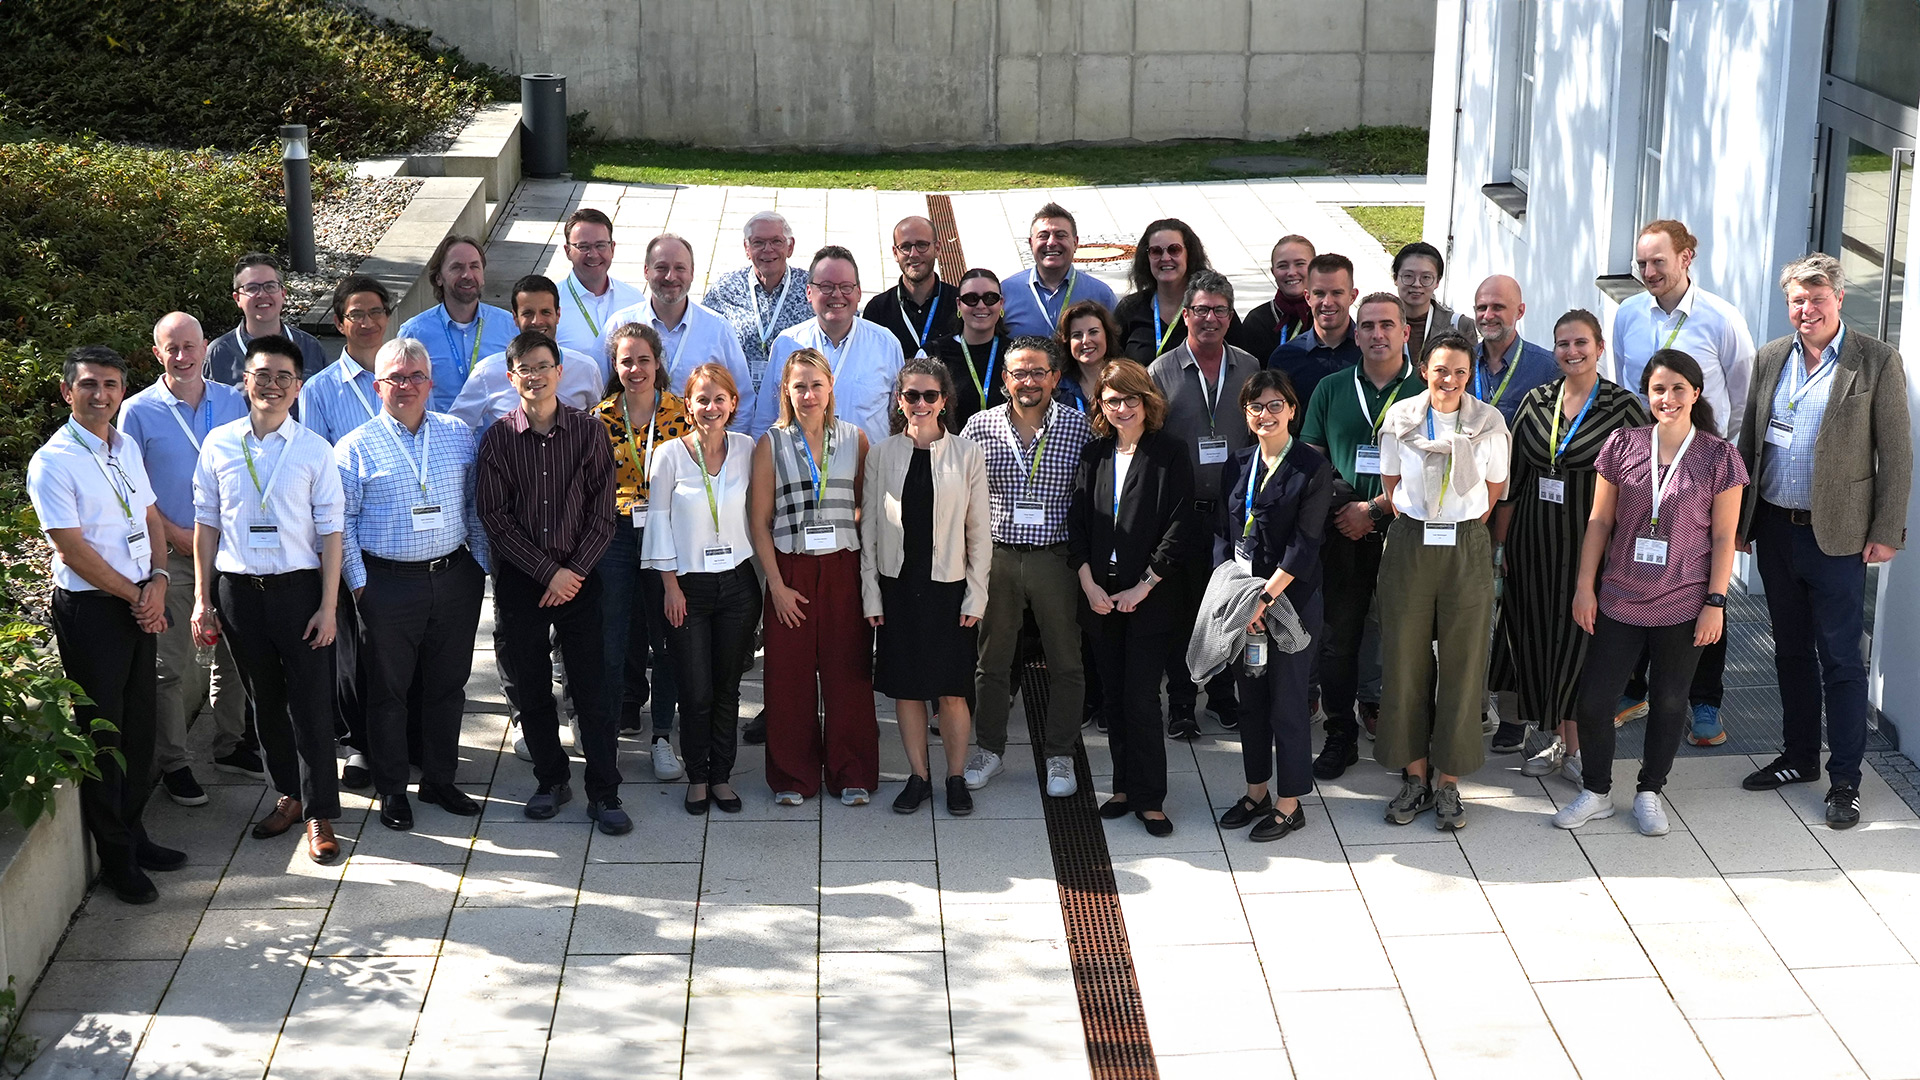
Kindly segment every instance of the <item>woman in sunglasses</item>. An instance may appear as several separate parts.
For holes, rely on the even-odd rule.
[[[1203,245],[1195,231],[1180,219],[1168,218],[1150,222],[1136,247],[1129,280],[1135,290],[1116,304],[1113,314],[1121,333],[1113,348],[1144,365],[1179,346],[1187,338],[1183,315],[1188,280],[1195,270],[1212,269]],[[1226,341],[1237,346],[1241,343],[1242,327],[1237,313],[1230,313]]]
[[[953,392],[946,401],[948,430],[959,431],[973,414],[1006,401],[1001,374],[1009,341],[999,277],[990,269],[976,268],[965,271],[958,284],[958,314],[954,332],[941,340],[936,353],[949,372]]]
[[[945,790],[949,814],[962,817],[972,812],[972,798],[963,777],[972,725],[967,700],[974,684],[977,623],[985,611],[992,547],[985,456],[978,444],[950,433],[953,384],[946,365],[921,357],[906,362],[898,376],[891,427],[894,434],[871,449],[867,457],[861,521],[861,597],[865,615],[876,630],[873,689],[894,699],[900,733],[911,773],[893,804],[896,813],[913,813],[932,796],[926,701],[938,701],[946,759]]]

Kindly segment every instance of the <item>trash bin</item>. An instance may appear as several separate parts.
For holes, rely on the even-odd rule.
[[[568,171],[566,76],[552,73],[529,73],[522,75],[522,138],[521,153],[523,174],[529,178],[557,179]]]

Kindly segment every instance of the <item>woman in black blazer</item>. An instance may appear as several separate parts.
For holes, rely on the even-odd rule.
[[[1121,704],[1108,718],[1115,794],[1100,810],[1105,819],[1133,812],[1152,836],[1167,836],[1174,828],[1162,809],[1168,781],[1159,702],[1160,679],[1172,634],[1182,631],[1176,585],[1163,583],[1201,539],[1192,520],[1193,478],[1185,445],[1160,431],[1168,406],[1144,367],[1124,358],[1107,364],[1101,375],[1098,406],[1090,419],[1097,437],[1084,447],[1068,518],[1068,556],[1088,602],[1081,619],[1092,639],[1103,688]]]
[[[1258,371],[1242,386],[1239,399],[1246,422],[1258,441],[1231,456],[1223,467],[1220,525],[1214,540],[1215,566],[1235,558],[1251,574],[1264,580],[1263,600],[1251,624],[1262,624],[1268,602],[1284,593],[1312,640],[1308,648],[1289,655],[1269,649],[1264,671],[1251,675],[1242,664],[1239,674],[1240,726],[1247,794],[1220,817],[1225,829],[1253,825],[1250,840],[1274,841],[1306,825],[1299,798],[1313,790],[1309,697],[1312,660],[1321,643],[1323,608],[1320,550],[1332,500],[1334,473],[1326,457],[1293,437],[1300,418],[1300,401],[1287,375],[1277,370]]]

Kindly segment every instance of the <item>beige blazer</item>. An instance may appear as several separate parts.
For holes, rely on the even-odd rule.
[[[985,614],[992,547],[986,461],[980,445],[951,432],[932,445],[930,462],[934,489],[932,579],[943,582],[966,581],[961,614],[978,618]],[[913,450],[912,439],[899,433],[870,448],[866,459],[862,503],[862,603],[865,616],[883,616],[879,577],[897,577],[902,567],[904,529],[901,516],[901,497]]]
[[[1828,403],[1815,443],[1812,526],[1821,551],[1832,556],[1858,555],[1869,541],[1904,548],[1908,500],[1912,478],[1912,450],[1906,382],[1901,357],[1890,345],[1857,331],[1847,330],[1833,371]],[[1771,341],[1758,350],[1738,448],[1752,478],[1743,500],[1739,534],[1743,541],[1752,535],[1752,519],[1761,488],[1761,452],[1772,415],[1773,400],[1781,374],[1792,353],[1793,335]]]

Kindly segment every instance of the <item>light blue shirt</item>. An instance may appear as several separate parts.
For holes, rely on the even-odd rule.
[[[161,514],[173,525],[190,531],[194,525],[193,477],[202,445],[215,428],[246,416],[249,408],[243,395],[232,387],[208,380],[199,407],[195,408],[178,399],[161,379],[125,400],[119,420],[120,430],[140,448]]]
[[[1039,282],[1032,269],[1023,270],[1006,278],[1002,284],[1005,321],[1012,336],[1055,337],[1061,314],[1073,303],[1088,299],[1095,300],[1111,311],[1116,301],[1114,291],[1102,281],[1075,268],[1069,271],[1060,288],[1049,291]]]
[[[467,545],[483,570],[490,571],[489,552],[475,497],[477,442],[471,429],[449,415],[428,412],[417,432],[410,432],[386,412],[342,438],[334,451],[344,498],[343,579],[351,590],[367,584],[363,553],[399,562],[419,562],[437,559]],[[441,521],[437,528],[415,531],[415,507],[439,507]],[[422,454],[425,458],[423,487]]]
[[[1846,332],[1844,326],[1822,352],[1819,365],[1811,376],[1805,374],[1803,346],[1797,336],[1782,368],[1772,400],[1773,423],[1786,421],[1792,424],[1791,446],[1781,447],[1768,441],[1769,430],[1754,433],[1761,439],[1760,491],[1765,500],[1777,506],[1801,510],[1812,510],[1815,445],[1829,399],[1835,367]],[[1794,393],[1803,390],[1796,406],[1793,402]]]
[[[398,336],[421,340],[431,359],[434,384],[429,407],[435,411],[446,411],[460,392],[472,367],[483,357],[503,351],[519,332],[510,312],[492,305],[480,304],[475,321],[463,328],[449,319],[443,303],[407,320],[400,328]]]
[[[373,374],[344,352],[339,359],[306,381],[299,396],[301,421],[311,430],[336,445],[349,433],[380,413],[383,404],[377,393]]]

